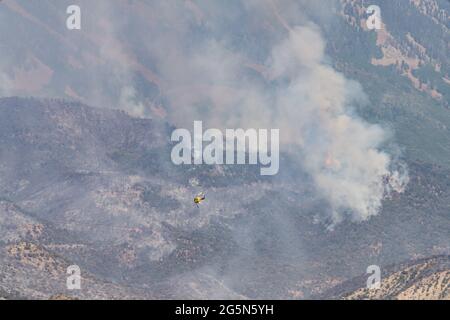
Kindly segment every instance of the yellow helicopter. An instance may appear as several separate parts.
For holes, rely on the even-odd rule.
[[[199,204],[206,199],[205,194],[202,192],[201,192],[194,197],[194,203],[195,203],[198,208],[199,206]]]

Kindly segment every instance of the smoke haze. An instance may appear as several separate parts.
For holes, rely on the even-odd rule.
[[[299,1],[244,1],[240,2],[182,1],[81,1],[83,29],[74,33],[49,24],[61,43],[60,55],[69,58],[70,69],[77,70],[75,83],[60,88],[55,78],[38,86],[33,95],[54,95],[79,99],[97,106],[119,108],[136,117],[164,118],[179,127],[191,128],[194,120],[202,120],[207,127],[223,128],[280,128],[281,152],[290,152],[298,159],[298,166],[310,175],[317,191],[330,205],[333,222],[340,222],[347,214],[356,221],[364,220],[379,212],[384,196],[392,190],[402,191],[408,180],[406,169],[396,158],[381,150],[382,146],[389,141],[389,135],[382,127],[365,122],[352,111],[354,106],[368,104],[368,99],[358,83],[346,78],[332,68],[325,54],[326,43],[317,22],[326,23],[332,12],[332,1],[321,4]],[[9,69],[0,74],[1,94],[29,94],[17,80],[17,71]],[[5,1],[9,8],[18,8],[21,2]],[[56,6],[64,13],[66,4],[62,2]],[[12,88],[7,71],[16,79]],[[42,14],[57,15],[56,11]],[[306,13],[314,11],[314,17]]]

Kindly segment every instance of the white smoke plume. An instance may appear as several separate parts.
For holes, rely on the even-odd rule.
[[[288,130],[286,140],[297,137],[297,141],[289,141],[300,146],[304,166],[312,176],[317,188],[330,203],[333,209],[333,219],[336,223],[342,219],[342,213],[348,212],[357,220],[364,220],[379,212],[385,192],[393,190],[402,191],[408,179],[406,170],[391,170],[394,164],[391,156],[379,149],[388,137],[381,127],[369,124],[351,114],[349,108],[353,102],[365,99],[359,84],[349,80],[324,63],[324,42],[316,26],[292,28],[287,39],[273,49],[271,63],[273,77],[285,77],[289,79],[288,85],[281,88],[277,95],[276,111],[278,115],[277,120]]]
[[[6,73],[0,72],[0,97],[5,96],[11,95],[11,94],[13,91],[13,86],[12,82],[10,78]]]
[[[139,101],[136,95],[136,89],[131,86],[126,86],[122,88],[120,95],[119,104],[120,109],[124,110],[130,115],[134,117],[145,117],[145,107],[143,103]]]
[[[172,109],[169,113],[170,120],[181,126],[192,127],[192,120],[201,119],[211,126],[222,128],[228,127],[235,128],[280,128],[282,149],[297,153],[303,168],[312,176],[316,189],[330,205],[332,209],[331,215],[334,223],[341,221],[346,214],[359,222],[379,213],[384,195],[394,190],[402,191],[408,180],[407,170],[394,170],[395,166],[401,168],[389,154],[379,150],[389,137],[382,127],[367,123],[352,113],[351,106],[355,103],[367,103],[366,97],[359,84],[346,78],[326,63],[325,42],[318,27],[306,20],[301,26],[291,27],[278,14],[282,27],[283,40],[273,43],[270,54],[258,70],[265,78],[265,83],[246,78],[243,70],[248,59],[240,50],[227,47],[226,37],[209,39],[196,43],[196,50],[183,50],[183,40],[175,35],[168,37],[179,40],[174,48],[164,39],[158,46],[163,51],[153,50],[158,63],[159,73],[168,79],[166,91]],[[261,11],[250,10],[257,13]]]
[[[326,43],[319,26],[311,21],[306,12],[314,12],[317,19],[331,19],[330,1],[321,2],[284,0],[280,1],[115,1],[79,1],[85,19],[80,33],[67,33],[66,38],[80,48],[78,55],[71,46],[66,54],[76,57],[77,64],[86,69],[83,82],[89,83],[77,94],[83,94],[87,103],[102,106],[114,105],[136,116],[145,116],[152,112],[148,105],[153,105],[173,123],[180,127],[191,128],[194,120],[203,120],[205,127],[228,128],[280,128],[281,150],[295,153],[301,167],[311,175],[318,193],[331,205],[333,221],[338,222],[348,214],[355,220],[364,220],[378,213],[385,195],[393,191],[402,191],[408,180],[406,169],[381,148],[389,139],[388,133],[380,126],[367,123],[352,112],[353,105],[367,103],[367,98],[357,82],[348,79],[331,67],[325,54]],[[146,81],[155,89],[152,96],[138,85]],[[153,102],[156,95],[161,101]]]

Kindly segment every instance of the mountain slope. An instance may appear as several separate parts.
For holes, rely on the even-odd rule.
[[[367,289],[365,282],[368,276],[363,276],[344,282],[326,293],[322,297],[334,299],[381,299],[412,300],[450,300],[450,256],[437,256],[429,258],[417,260],[402,264],[391,266],[383,270],[381,281],[381,285],[379,289]]]
[[[69,264],[78,264],[84,273],[95,279],[92,292],[78,292],[81,298],[103,297],[236,298],[311,298],[365,271],[368,265],[376,264],[382,267],[450,252],[450,204],[449,19],[450,2],[443,0],[391,0],[265,1],[256,6],[243,2],[216,2],[186,1],[173,3],[140,1],[78,1],[83,11],[82,31],[65,28],[66,8],[72,1],[43,1],[6,0],[0,1],[0,30],[12,30],[0,33],[0,96],[17,96],[0,100],[0,296],[46,298],[64,294],[64,268]],[[358,223],[346,219],[336,226],[330,219],[331,208],[316,191],[310,176],[290,153],[282,153],[279,174],[275,177],[260,177],[258,166],[174,166],[170,160],[172,125],[180,118],[190,126],[190,117],[209,119],[228,115],[228,101],[236,101],[238,109],[230,114],[233,120],[241,115],[241,101],[231,97],[254,98],[253,90],[243,91],[248,83],[269,92],[285,86],[284,79],[273,81],[269,68],[273,49],[289,35],[289,29],[311,24],[321,31],[310,45],[323,41],[326,54],[323,64],[360,83],[366,103],[352,105],[350,112],[370,123],[380,125],[391,139],[381,148],[407,164],[410,181],[404,193],[385,196],[380,214]],[[375,298],[399,298],[417,295],[445,297],[445,292],[423,290],[423,283],[448,281],[445,273],[431,273],[404,283],[395,275],[390,281],[402,289],[369,294]],[[377,32],[366,30],[366,6],[377,3],[382,9],[383,29]],[[207,200],[198,210],[192,203],[192,196],[206,190]],[[236,58],[236,77],[223,77]],[[259,109],[251,109],[249,127]],[[256,105],[266,100],[265,95],[254,101]],[[356,296],[365,297],[370,293],[358,292]]]
[[[42,298],[61,293],[61,279],[54,288],[45,279],[45,274],[63,276],[64,266],[78,264],[82,271],[101,281],[111,282],[126,291],[130,287],[156,297],[176,297],[205,298],[217,289],[216,296],[222,298],[309,297],[361,272],[370,264],[387,265],[416,257],[448,253],[450,248],[448,211],[450,200],[450,172],[444,168],[419,162],[409,162],[411,182],[403,194],[394,193],[385,200],[380,214],[367,221],[358,223],[344,221],[330,230],[326,203],[315,194],[307,175],[286,155],[282,156],[279,176],[261,178],[257,166],[174,166],[170,160],[170,127],[152,120],[134,119],[119,111],[92,108],[76,103],[52,100],[8,98],[0,100],[0,134],[2,145],[0,152],[0,202],[2,269],[0,283],[8,293],[20,287],[19,295]],[[201,189],[206,190],[209,198],[199,210],[192,204],[192,197]],[[41,273],[27,290],[13,281],[25,281],[27,273]],[[95,296],[110,296],[100,290]],[[182,288],[197,288],[193,293]]]

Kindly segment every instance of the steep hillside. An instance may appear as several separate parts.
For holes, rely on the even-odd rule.
[[[257,166],[174,166],[170,160],[170,134],[167,125],[150,120],[134,119],[118,111],[91,108],[81,104],[51,100],[9,98],[0,100],[1,138],[3,148],[0,153],[0,187],[2,198],[0,205],[2,264],[0,283],[6,292],[18,291],[17,296],[45,298],[62,292],[64,268],[70,263],[78,264],[84,272],[104,281],[114,283],[124,290],[130,286],[157,297],[209,297],[214,291],[216,297],[290,298],[309,297],[361,272],[370,264],[386,265],[417,257],[446,253],[450,250],[448,209],[450,201],[450,172],[444,168],[419,162],[409,162],[411,182],[403,194],[394,193],[384,201],[382,213],[367,221],[356,223],[347,220],[330,229],[326,204],[318,197],[305,174],[287,154],[283,156],[280,174],[269,178],[260,176]],[[208,199],[200,209],[193,205],[191,197],[201,189],[208,191]],[[84,293],[86,298],[110,294],[99,289],[98,293]],[[19,284],[27,280],[27,274],[36,274],[26,288]]]
[[[78,1],[83,13],[82,30],[68,30],[65,23],[68,0],[0,0],[0,31],[0,59],[0,298],[124,298],[131,297],[182,298],[281,298],[298,299],[320,296],[336,298],[448,298],[448,255],[450,251],[450,115],[449,105],[450,73],[449,1],[440,0],[225,1]],[[301,146],[305,137],[316,144],[325,143],[344,132],[328,130],[325,135],[313,125],[301,134],[295,131],[302,121],[307,124],[333,108],[335,103],[345,105],[345,116],[358,120],[356,128],[377,124],[387,140],[378,148],[407,167],[409,182],[404,192],[384,193],[379,213],[357,223],[349,210],[343,210],[340,223],[332,220],[333,208],[319,191],[301,156],[289,151],[292,141]],[[208,126],[281,127],[284,138],[290,136],[282,150],[279,175],[260,177],[258,166],[174,166],[170,159],[170,134],[175,127],[190,127],[193,119],[208,122]],[[378,292],[364,291],[365,277],[350,280],[374,264],[381,266],[387,284]],[[77,263],[88,280],[86,291],[68,292],[65,288],[65,267]],[[309,39],[294,48],[306,62],[286,64],[290,57],[281,50],[297,29],[306,28]],[[383,22],[381,30],[366,30],[367,6],[379,5]],[[352,141],[344,139],[333,151],[348,156]],[[191,200],[200,191],[206,192],[207,200],[198,209]],[[323,167],[341,166],[339,162],[327,155]],[[311,115],[302,109],[312,101]],[[298,80],[295,87],[290,74],[295,71]],[[277,52],[282,59],[272,62]],[[338,186],[346,185],[345,175]],[[349,137],[360,137],[350,130]],[[416,261],[403,266],[402,261]]]
[[[382,273],[381,285],[379,289],[368,289],[365,284],[367,276],[363,276],[347,281],[326,293],[322,297],[337,299],[378,299],[415,300],[450,300],[450,256],[438,256],[429,258],[413,261],[406,263],[388,267]]]

